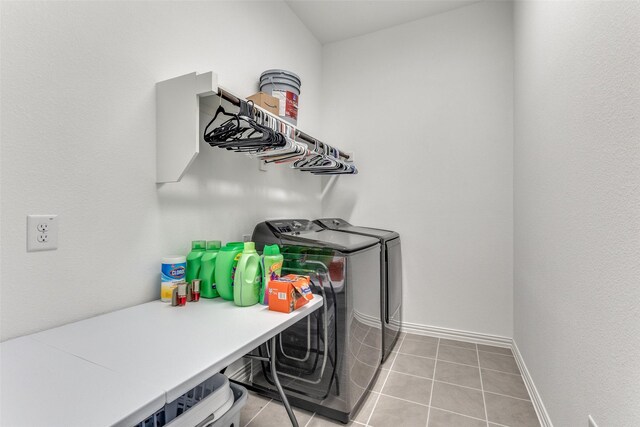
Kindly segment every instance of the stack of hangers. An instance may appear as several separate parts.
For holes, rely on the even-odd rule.
[[[220,104],[214,116],[205,128],[203,139],[212,146],[245,153],[262,160],[266,163],[291,163],[292,168],[317,174],[354,174],[358,172],[356,167],[341,160],[337,149],[319,141],[308,143],[296,141],[296,132],[294,127],[260,109],[254,107],[251,101],[240,100],[240,108],[238,113],[227,112]],[[215,128],[211,127],[221,115],[229,118]]]

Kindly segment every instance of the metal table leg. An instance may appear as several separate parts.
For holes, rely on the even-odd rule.
[[[293,427],[299,427],[295,414],[293,412],[286,396],[278,378],[276,368],[276,337],[270,338],[270,359],[271,373],[275,384],[277,388],[281,398],[283,405],[284,405],[290,419]]]

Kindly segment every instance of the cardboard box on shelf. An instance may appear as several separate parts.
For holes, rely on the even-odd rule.
[[[247,100],[253,101],[255,105],[260,107],[277,116],[278,116],[279,112],[279,101],[277,98],[270,95],[264,92],[259,92],[247,98]]]
[[[310,281],[309,276],[299,276],[291,274],[278,279],[269,281],[268,287],[269,299],[269,310],[278,311],[286,313],[290,313],[306,304],[310,300],[314,298],[309,285]]]

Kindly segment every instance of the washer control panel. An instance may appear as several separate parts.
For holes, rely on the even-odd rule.
[[[282,234],[296,235],[300,235],[302,233],[318,231],[323,229],[312,221],[300,219],[298,220],[290,220],[268,221],[269,225],[275,230]]]

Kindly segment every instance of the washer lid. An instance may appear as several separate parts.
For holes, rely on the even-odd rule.
[[[355,226],[340,218],[325,218],[314,221],[326,229],[339,231],[347,233],[353,233],[361,235],[375,237],[381,240],[391,240],[400,237],[398,233],[393,231],[366,227]]]
[[[330,248],[345,253],[354,252],[380,244],[379,239],[368,236],[341,232],[337,231],[324,229],[311,221],[305,220],[275,220],[273,221],[268,221],[270,227],[278,233],[283,244],[297,244],[306,246],[310,246]]]

